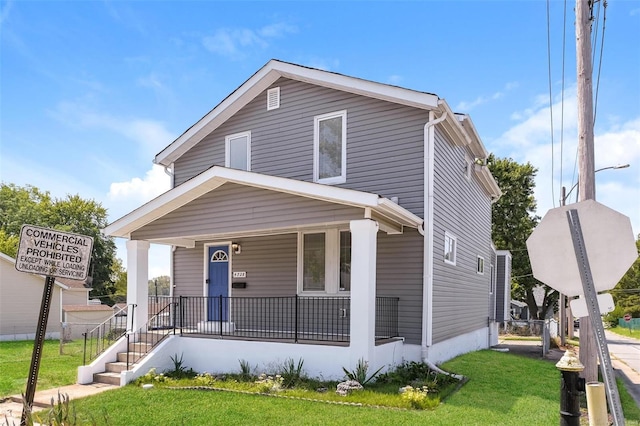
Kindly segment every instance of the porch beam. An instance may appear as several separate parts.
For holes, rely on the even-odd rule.
[[[149,241],[133,240],[126,241],[127,257],[127,303],[128,307],[127,312],[127,323],[131,331],[136,331],[147,322],[148,312],[148,256],[150,245]],[[133,310],[132,305],[136,305]]]
[[[352,239],[351,268],[351,293],[350,308],[351,312],[350,333],[350,363],[352,368],[356,366],[360,359],[367,361],[371,367],[375,367],[374,353],[375,347],[376,273],[377,233],[380,227],[376,221],[368,219],[350,221],[350,227]]]

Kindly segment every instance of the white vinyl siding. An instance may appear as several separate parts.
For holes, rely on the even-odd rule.
[[[245,132],[227,136],[225,137],[225,166],[231,168],[248,171],[251,171],[251,132]]]
[[[320,183],[326,183],[330,184],[346,182],[346,111],[341,111],[314,117],[314,181]]]

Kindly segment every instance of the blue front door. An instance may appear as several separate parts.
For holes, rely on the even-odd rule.
[[[209,261],[208,272],[208,321],[228,321],[228,302],[229,280],[229,250],[228,246],[213,246],[208,248],[208,257]]]

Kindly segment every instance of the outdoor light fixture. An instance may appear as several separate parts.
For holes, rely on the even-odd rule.
[[[234,254],[240,254],[241,252],[241,245],[238,243],[232,243],[231,246]]]

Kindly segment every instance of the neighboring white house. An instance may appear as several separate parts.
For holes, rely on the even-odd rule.
[[[15,259],[3,253],[0,253],[0,341],[11,340],[27,340],[34,339],[40,311],[45,280],[44,276],[21,272],[15,269]],[[60,337],[62,313],[62,291],[68,288],[56,279],[52,296],[46,334],[46,338],[54,339]]]
[[[44,276],[21,272],[15,269],[15,259],[0,252],[0,340],[29,340],[34,338],[42,301],[42,294],[45,280]],[[86,287],[83,281],[63,279],[58,278],[55,282],[55,287],[51,303],[46,338],[53,339],[58,339],[63,328],[65,340],[81,338],[83,333],[100,324],[110,317],[113,313],[112,308],[89,300],[90,287]]]

